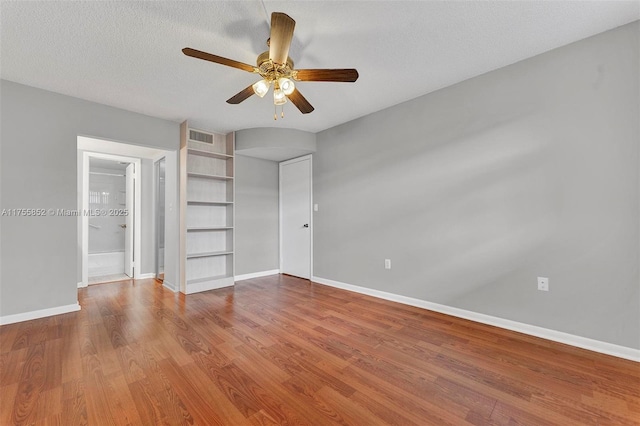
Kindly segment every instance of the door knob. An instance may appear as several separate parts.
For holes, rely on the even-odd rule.
[[[309,224],[304,224],[303,227],[308,228],[309,226]]]

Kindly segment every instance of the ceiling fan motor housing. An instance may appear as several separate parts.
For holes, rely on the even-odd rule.
[[[269,57],[269,50],[260,54],[257,59],[257,69],[259,74],[267,81],[273,81],[283,77],[288,78],[295,78],[294,72],[293,68],[294,64],[290,57],[287,57],[287,61],[286,64],[278,64],[272,61]]]

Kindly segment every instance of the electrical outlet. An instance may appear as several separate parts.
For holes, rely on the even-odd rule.
[[[385,259],[385,269],[391,269],[391,260],[389,259]]]
[[[543,291],[549,291],[549,279],[546,277],[539,277],[537,278],[538,282],[538,290]]]

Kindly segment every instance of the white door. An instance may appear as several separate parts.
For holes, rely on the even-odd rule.
[[[134,211],[135,189],[135,164],[131,163],[126,168],[126,185],[125,189],[126,205],[125,207],[128,213],[125,217],[125,251],[124,255],[125,271],[124,269],[125,274],[132,278],[134,277]]]
[[[307,279],[311,278],[311,198],[312,182],[311,156],[280,162],[280,206],[281,228],[281,263],[280,267],[281,273],[288,274]]]

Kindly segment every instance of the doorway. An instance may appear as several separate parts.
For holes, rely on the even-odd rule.
[[[166,181],[165,183],[166,167],[166,158],[162,158],[155,163],[156,195],[155,215],[156,223],[156,242],[155,253],[156,263],[155,276],[156,280],[163,282],[164,278],[165,250],[165,201]]]
[[[83,233],[82,244],[83,265],[82,282],[87,285],[139,277],[140,243],[141,239],[140,224],[140,181],[139,176],[141,159],[93,152],[83,152],[82,208],[81,212]]]
[[[280,272],[306,279],[312,278],[312,240],[313,236],[312,227],[312,155],[307,155],[279,163],[279,170],[280,182],[279,186],[280,198]]]
[[[179,230],[178,187],[178,170],[177,151],[167,150],[87,136],[78,135],[77,140],[77,161],[78,215],[77,220],[78,288],[86,287],[88,283],[88,249],[89,235],[88,217],[81,212],[88,209],[89,158],[95,157],[118,162],[134,163],[137,177],[134,186],[134,214],[129,216],[133,221],[133,279],[147,279],[156,277],[156,255],[155,251],[157,234],[156,215],[156,170],[153,164],[163,159],[164,169],[164,190],[162,194],[165,206],[164,211],[164,228],[160,227],[164,249],[164,255],[161,260],[163,267],[163,286],[174,292],[178,291],[179,265]]]
[[[89,158],[89,212],[84,212],[88,217],[89,235],[88,248],[88,274],[89,284],[127,279],[133,277],[133,233],[135,164],[127,162],[110,160],[93,156]]]

